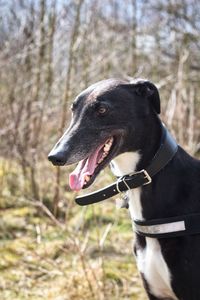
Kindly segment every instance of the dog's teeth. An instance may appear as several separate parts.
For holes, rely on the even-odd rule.
[[[104,149],[102,149],[106,152],[108,152],[109,151],[111,147],[113,142],[113,138],[111,138],[108,140],[107,141],[104,146]]]
[[[103,160],[103,158],[101,158],[98,162],[99,165]]]
[[[109,140],[108,139],[104,145],[103,152],[103,153],[100,159],[99,158],[98,164],[100,164],[107,156],[109,152],[113,142],[113,138],[112,136]]]
[[[110,145],[109,144],[105,144],[104,146],[104,150],[103,148],[104,152],[108,152],[110,149]]]
[[[111,140],[107,143],[110,145],[112,145],[113,141],[114,140]]]
[[[88,175],[86,175],[85,178],[84,178],[86,183],[90,180],[90,176]]]
[[[112,144],[114,139],[112,136],[109,141],[110,144]]]

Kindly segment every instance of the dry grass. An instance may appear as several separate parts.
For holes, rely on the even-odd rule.
[[[47,207],[26,199],[22,195],[15,197],[8,191],[7,180],[4,173],[4,182],[0,200],[0,257],[0,300],[12,299],[19,300],[23,299],[36,300],[42,299],[55,300],[94,300],[135,299],[142,300],[146,299],[139,278],[132,253],[132,232],[130,220],[126,210],[117,210],[112,200],[105,203],[85,208],[78,207],[70,199],[70,212],[63,218],[55,219]]]

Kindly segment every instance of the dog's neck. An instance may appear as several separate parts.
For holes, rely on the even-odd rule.
[[[151,120],[151,122],[147,123],[146,122],[144,134],[139,137],[134,137],[135,133],[130,134],[129,139],[128,151],[119,155],[111,161],[111,169],[115,176],[121,176],[132,173],[132,172],[139,171],[146,168],[150,163],[154,157],[160,146],[161,142],[162,129],[162,125],[160,119],[156,117],[156,118]],[[137,146],[137,150],[133,149],[132,144],[136,139],[139,141],[139,145]]]
[[[156,116],[145,123],[145,126],[143,134],[141,135],[139,148],[138,150],[140,155],[140,159],[137,164],[135,170],[136,171],[138,171],[142,169],[146,169],[147,167],[151,162],[159,148],[161,144],[162,132],[162,125],[161,121],[157,115]],[[134,139],[134,136],[131,138]]]
[[[116,157],[111,163],[111,170],[115,176],[121,176],[135,172],[146,168],[153,158],[159,147],[161,142],[161,123],[156,121],[155,123],[152,123],[152,126],[148,127],[146,134],[141,145],[141,150],[137,151],[126,152]],[[143,220],[144,219],[142,211],[141,196],[141,192],[142,188],[139,188],[128,191],[129,203],[129,208],[132,220],[133,219]]]
[[[116,157],[111,163],[111,169],[113,173],[116,177],[120,177],[124,175],[129,174],[133,172],[135,172],[136,168],[137,165],[140,160],[140,156],[139,152],[135,151],[136,152],[126,152]]]

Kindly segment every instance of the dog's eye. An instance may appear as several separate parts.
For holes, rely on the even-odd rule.
[[[98,114],[101,115],[105,115],[107,113],[108,109],[106,106],[100,106],[98,109]]]

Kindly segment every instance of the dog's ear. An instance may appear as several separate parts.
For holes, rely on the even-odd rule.
[[[160,98],[159,93],[157,88],[154,84],[149,81],[139,81],[135,83],[134,84],[136,93],[140,96],[146,97],[150,100],[151,104],[153,107],[156,113],[159,114],[160,112]]]

